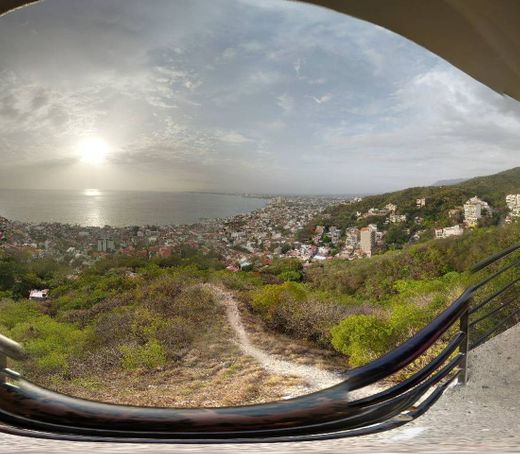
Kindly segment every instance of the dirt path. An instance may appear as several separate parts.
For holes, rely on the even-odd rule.
[[[298,394],[311,392],[332,386],[342,381],[345,378],[340,374],[327,371],[314,366],[298,364],[292,361],[288,361],[254,346],[251,342],[242,322],[236,301],[231,293],[213,285],[210,285],[211,290],[221,299],[225,306],[229,322],[236,334],[236,340],[239,346],[244,353],[252,357],[264,368],[273,374],[299,377],[305,380],[306,385],[290,391],[287,397],[291,397]]]

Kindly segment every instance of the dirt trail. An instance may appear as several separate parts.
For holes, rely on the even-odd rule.
[[[344,379],[341,374],[333,373],[314,366],[297,364],[293,362],[282,359],[270,353],[255,347],[251,342],[242,322],[236,301],[231,293],[225,291],[215,286],[209,286],[212,290],[222,301],[225,305],[228,319],[231,326],[236,334],[238,345],[245,354],[252,357],[264,368],[271,373],[279,375],[297,376],[305,380],[306,386],[301,391],[306,392],[310,392],[332,386],[338,383]]]
[[[241,349],[245,354],[254,358],[267,371],[277,375],[294,376],[301,378],[305,381],[305,385],[301,386],[291,386],[285,397],[289,398],[323,389],[334,385],[345,379],[344,374],[331,372],[312,365],[304,365],[289,361],[259,348],[253,345],[245,328],[242,322],[237,302],[232,294],[214,285],[208,284],[207,286],[221,299],[226,308],[227,316],[230,324],[236,334],[236,341]],[[352,394],[352,398],[359,398],[379,391],[383,388],[376,386],[371,386],[356,391]]]

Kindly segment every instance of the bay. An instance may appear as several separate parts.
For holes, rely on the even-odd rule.
[[[55,222],[88,226],[166,225],[195,223],[210,219],[228,217],[262,208],[268,203],[268,199],[249,197],[239,195],[187,192],[158,192],[112,191],[89,189],[80,191],[66,190],[28,190],[0,189],[0,215],[10,220],[35,223],[46,222]]]

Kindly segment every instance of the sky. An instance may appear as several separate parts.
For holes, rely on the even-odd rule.
[[[430,184],[438,180],[489,174],[520,165],[520,104],[485,87],[430,52],[383,28],[319,7],[280,0],[48,0],[0,18],[0,188],[69,189],[91,188],[136,190],[338,194],[371,193]],[[99,159],[88,159],[96,144],[107,153]]]

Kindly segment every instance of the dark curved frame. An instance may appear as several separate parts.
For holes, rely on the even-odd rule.
[[[514,286],[520,278],[514,280],[482,301],[475,308],[470,308],[471,301],[477,291],[507,271],[515,270],[520,263],[520,258],[515,260],[469,288],[425,328],[393,351],[364,366],[348,371],[343,382],[324,390],[292,399],[257,405],[235,407],[178,409],[170,408],[151,408],[106,404],[74,398],[44,389],[25,380],[17,373],[6,367],[6,356],[22,361],[25,356],[22,346],[0,335],[0,431],[34,437],[70,440],[166,443],[206,443],[300,441],[347,437],[379,432],[400,426],[416,418],[428,410],[454,380],[465,383],[467,378],[467,356],[469,349],[469,328],[517,300],[514,298],[469,324],[469,317]],[[385,390],[361,399],[349,401],[350,392],[373,384],[402,370],[424,354],[440,338],[447,343],[442,352],[412,376]],[[480,271],[520,249],[520,243],[482,262],[473,267],[474,272]],[[516,314],[516,310],[472,345],[480,345]],[[455,325],[458,329],[452,334]]]

